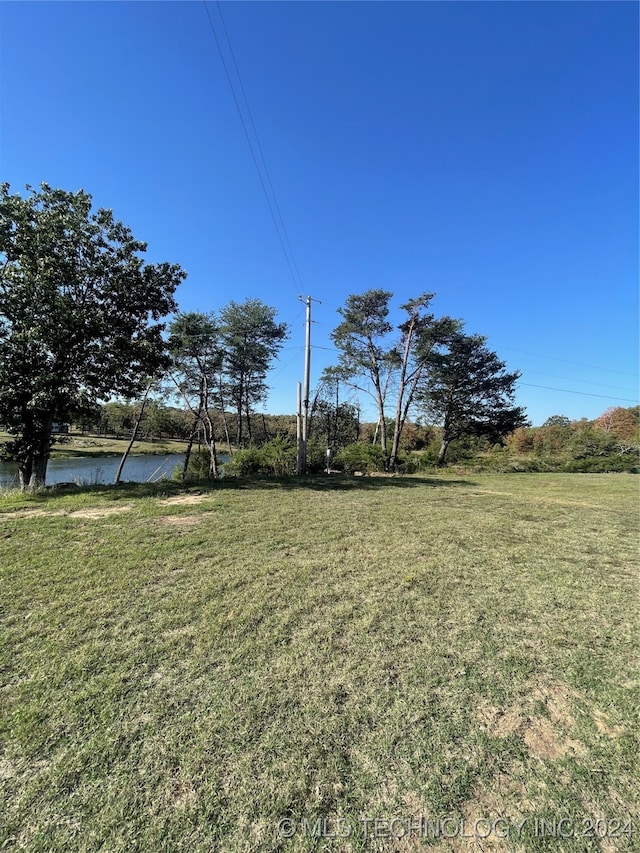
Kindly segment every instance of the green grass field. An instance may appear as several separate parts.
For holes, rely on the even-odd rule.
[[[28,496],[0,495],[1,658],[0,850],[200,853],[254,851],[640,851],[638,803],[638,481],[631,475],[478,475],[423,478],[334,478],[249,483],[227,480],[206,489],[167,484]]]

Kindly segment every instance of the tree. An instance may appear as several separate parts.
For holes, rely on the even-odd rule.
[[[555,414],[546,419],[542,426],[536,429],[533,442],[535,453],[539,455],[551,454],[552,455],[561,453],[567,449],[572,439],[577,428],[567,416]]]
[[[196,312],[177,315],[170,325],[169,348],[173,358],[171,373],[172,380],[193,418],[183,468],[183,479],[186,478],[193,443],[197,436],[202,436],[209,451],[209,475],[218,477],[215,428],[211,410],[214,399],[222,385],[223,352],[221,348],[218,325],[214,315]],[[220,399],[220,406],[224,414],[223,401]]]
[[[400,307],[407,313],[407,318],[399,327],[401,337],[397,348],[399,368],[398,376],[397,399],[392,443],[388,466],[391,470],[395,469],[401,436],[411,408],[414,403],[417,393],[423,382],[432,354],[456,332],[461,328],[461,322],[447,317],[436,319],[434,315],[424,313],[435,294],[426,293]]]
[[[330,448],[334,453],[338,448],[357,441],[359,436],[359,415],[357,407],[353,403],[340,399],[341,383],[333,368],[329,367],[324,370],[321,377],[320,385],[316,394],[311,408],[310,427],[309,436],[322,441],[326,448]]]
[[[145,410],[153,384],[152,380],[147,386],[137,414],[130,439],[122,455],[114,480],[114,485],[119,484],[126,461],[131,451],[136,440],[145,411]]]
[[[380,289],[372,289],[361,295],[350,295],[347,299],[345,306],[337,311],[344,319],[331,334],[331,338],[340,353],[338,370],[334,371],[335,375],[349,382],[353,388],[368,394],[375,402],[378,413],[380,444],[386,459],[387,434],[385,412],[387,393],[393,369],[397,364],[397,356],[393,348],[388,345],[387,338],[393,327],[388,318],[391,292]],[[370,386],[361,382],[363,378]]]
[[[606,409],[595,422],[595,427],[600,430],[611,434],[622,441],[638,442],[640,430],[640,407],[625,408],[617,406]]]
[[[174,292],[186,274],[178,265],[145,263],[141,257],[147,245],[135,239],[128,227],[115,220],[112,211],[100,209],[92,213],[92,197],[82,190],[71,193],[42,184],[40,191],[27,186],[28,197],[10,193],[8,183],[0,186],[0,419],[15,437],[5,448],[5,455],[18,462],[21,488],[32,490],[44,485],[52,440],[52,423],[90,411],[98,401],[117,395],[129,398],[140,396],[150,376],[156,376],[167,364],[160,319],[175,309]]]
[[[460,327],[460,322],[447,317],[438,319],[427,311],[434,294],[424,293],[401,306],[407,317],[398,327],[401,336],[394,340],[389,338],[394,326],[388,320],[391,292],[382,290],[369,290],[363,294],[349,296],[344,309],[338,309],[344,320],[334,331],[331,337],[341,354],[338,374],[353,387],[370,395],[375,401],[378,413],[378,434],[386,469],[395,469],[402,432],[425,375],[431,352],[446,340],[451,333]],[[390,423],[387,419],[387,400],[392,393],[395,399],[394,418]],[[392,433],[391,453],[387,457],[387,436]]]
[[[220,311],[219,316],[221,346],[224,351],[225,395],[233,405],[236,415],[236,445],[242,447],[244,440],[244,424],[246,423],[249,443],[252,439],[251,414],[255,406],[266,398],[267,392],[266,377],[269,369],[277,356],[288,333],[287,324],[275,322],[276,311],[258,299],[247,299],[242,305],[232,301]]]
[[[494,441],[498,441],[518,427],[528,425],[523,408],[514,406],[515,383],[520,376],[518,372],[507,373],[505,363],[486,347],[484,337],[456,332],[450,337],[446,351],[432,351],[429,359],[428,383],[420,395],[420,400],[429,416],[442,426],[442,435],[438,464],[444,464],[448,447],[453,440],[466,436],[485,436]]]

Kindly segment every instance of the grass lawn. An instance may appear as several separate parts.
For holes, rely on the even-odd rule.
[[[1,646],[0,850],[199,853],[265,851],[638,851],[638,545],[637,480],[631,475],[477,475],[464,477],[342,478],[256,482],[223,481],[207,489],[169,484],[90,489],[32,497],[0,495]]]

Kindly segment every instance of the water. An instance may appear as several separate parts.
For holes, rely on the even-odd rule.
[[[121,457],[96,457],[55,458],[50,460],[47,468],[46,481],[47,485],[70,482],[85,484],[109,484],[113,483]],[[121,481],[144,482],[170,477],[176,466],[184,463],[184,454],[173,454],[169,455],[132,455],[127,458],[121,477]],[[17,464],[11,463],[0,463],[0,487],[12,487],[19,485]]]

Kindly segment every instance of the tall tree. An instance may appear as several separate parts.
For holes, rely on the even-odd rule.
[[[91,410],[97,402],[118,394],[131,399],[141,394],[150,376],[157,375],[167,364],[160,319],[176,309],[174,292],[186,274],[179,266],[167,263],[147,264],[141,259],[147,244],[135,239],[130,229],[114,219],[113,212],[103,209],[92,212],[92,196],[81,190],[74,193],[41,185],[40,191],[27,186],[28,197],[10,193],[9,184],[0,186],[0,419],[15,437],[5,448],[5,455],[18,461],[21,487],[30,490],[44,485],[52,441],[52,423]]]
[[[338,311],[343,320],[330,335],[339,353],[339,370],[334,373],[358,390],[372,397],[376,405],[378,416],[380,445],[386,458],[387,430],[385,410],[390,379],[398,361],[397,353],[387,340],[393,327],[388,318],[392,293],[381,289],[372,289],[362,294],[349,296],[344,307]]]
[[[395,469],[402,434],[410,411],[415,401],[416,395],[426,375],[430,359],[437,349],[448,341],[452,335],[460,330],[461,322],[448,317],[438,319],[427,310],[435,294],[425,293],[401,306],[402,310],[406,312],[408,318],[398,326],[401,336],[396,348],[398,358],[396,404],[392,444],[387,467]]]
[[[170,374],[176,388],[192,417],[192,425],[188,441],[183,470],[183,479],[185,479],[195,438],[201,435],[209,452],[209,475],[218,477],[216,438],[212,410],[221,385],[223,357],[220,341],[218,324],[214,315],[196,312],[177,315],[170,325],[169,348],[173,358]],[[224,415],[224,403],[220,399],[219,405]]]
[[[311,408],[310,427],[310,436],[322,441],[334,452],[339,448],[358,440],[360,427],[358,410],[355,404],[341,398],[341,381],[334,368],[330,367],[323,371],[320,383]]]
[[[515,384],[521,373],[507,372],[505,363],[485,346],[486,338],[478,335],[468,335],[458,332],[450,336],[446,350],[431,352],[426,386],[419,395],[420,402],[429,416],[442,426],[442,438],[438,462],[444,464],[448,447],[453,440],[465,436],[486,436],[497,442],[518,427],[528,424],[523,408],[514,406]]]
[[[287,324],[276,322],[276,311],[258,299],[252,298],[240,303],[232,301],[219,312],[221,346],[224,351],[225,390],[227,397],[233,405],[236,416],[236,443],[239,448],[244,444],[244,425],[246,424],[248,441],[252,440],[251,414],[257,404],[265,400],[268,389],[265,379],[288,334]]]
[[[460,322],[447,317],[437,319],[428,309],[434,294],[424,293],[400,306],[407,316],[398,327],[399,337],[391,338],[394,328],[389,319],[391,292],[382,290],[369,290],[363,294],[349,296],[345,307],[339,311],[344,321],[332,332],[332,338],[340,353],[340,363],[337,374],[355,388],[369,394],[376,403],[378,418],[377,434],[387,469],[395,469],[403,429],[425,375],[432,351],[449,338],[452,333],[460,328]],[[394,419],[388,422],[387,413],[393,404]],[[390,430],[392,436],[389,454],[387,444]]]

